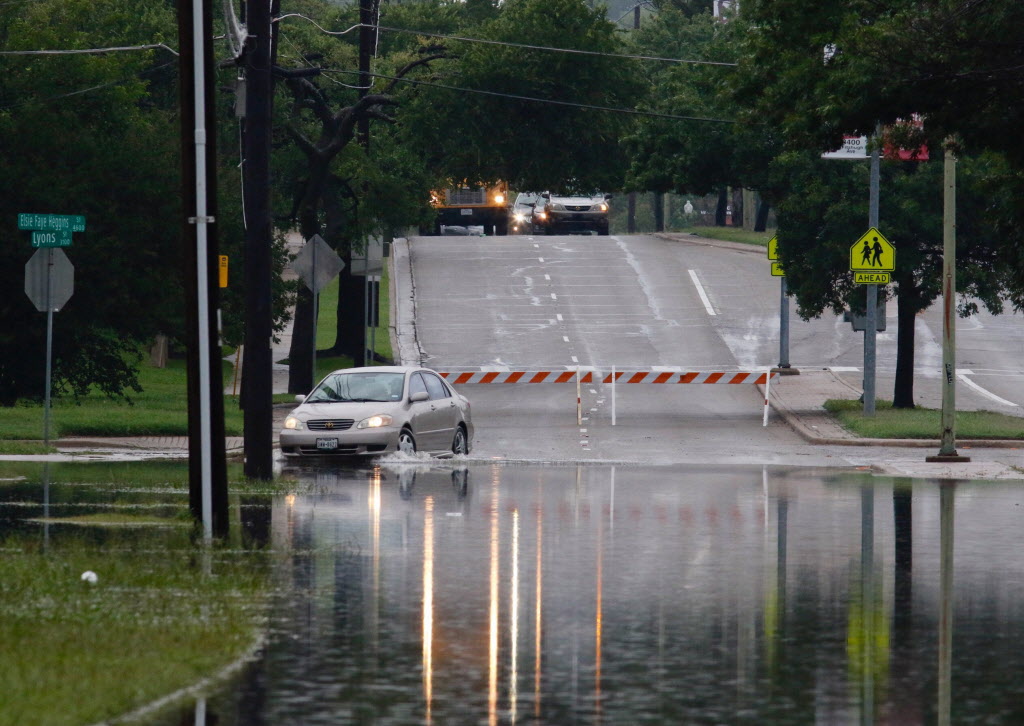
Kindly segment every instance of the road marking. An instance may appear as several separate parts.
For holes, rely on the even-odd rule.
[[[563,318],[562,314],[557,314],[556,312],[556,320],[560,322],[564,321],[563,320]]]
[[[563,336],[563,341],[567,343],[569,342],[569,337],[567,336]]]
[[[551,279],[551,278],[549,274],[545,274],[544,277],[546,281],[550,281]]]
[[[571,356],[571,359],[573,363],[579,363],[578,358],[575,356]]]
[[[551,293],[550,295],[552,300],[557,300],[557,296],[555,293]]]
[[[688,272],[697,290],[699,296],[708,314],[714,317],[716,314],[704,289],[697,276],[695,271],[691,269]]]
[[[545,261],[543,257],[540,257],[538,258],[539,262],[544,263]]]
[[[958,372],[957,377],[959,379],[982,395],[997,403],[1011,407],[1020,408],[1020,405],[1002,398],[982,387],[965,376],[967,372]]]
[[[836,373],[851,372],[856,372],[860,371],[860,367],[836,366],[830,366],[829,370]]]

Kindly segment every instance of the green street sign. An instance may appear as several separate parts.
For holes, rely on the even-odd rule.
[[[31,239],[32,247],[37,248],[64,247],[70,247],[72,244],[72,234],[70,230],[52,231],[32,230]]]
[[[83,232],[85,228],[85,217],[81,215],[70,215],[27,213],[18,213],[18,230],[50,231],[55,232]]]

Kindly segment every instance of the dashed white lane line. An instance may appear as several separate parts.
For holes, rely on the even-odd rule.
[[[557,300],[557,296],[555,293],[551,293],[550,295],[552,300]]]
[[[563,341],[567,343],[569,342],[569,337],[567,336],[563,336]]]
[[[540,257],[538,258],[539,262],[544,263],[545,261],[543,257]]]
[[[551,279],[550,275],[545,273],[544,278],[546,281],[550,281]]]
[[[579,362],[578,358],[575,356],[571,356],[571,361],[578,364]]]
[[[560,322],[564,321],[563,320],[563,316],[560,313],[556,313],[556,320]]]
[[[689,275],[708,314],[712,316],[716,316],[716,313],[712,306],[710,301],[702,285],[699,280],[695,271],[691,269],[692,270],[688,270]]]

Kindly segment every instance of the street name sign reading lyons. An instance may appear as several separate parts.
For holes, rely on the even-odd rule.
[[[889,273],[895,270],[895,249],[879,230],[872,227],[853,244],[850,249],[850,270],[855,273],[854,282],[858,284],[885,284],[889,282]]]

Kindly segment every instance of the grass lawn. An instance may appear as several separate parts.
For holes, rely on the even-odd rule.
[[[253,645],[264,618],[268,584],[267,553],[212,553],[205,569],[185,526],[146,528],[148,545],[141,543],[138,528],[105,527],[104,546],[95,545],[97,538],[87,533],[64,535],[44,549],[39,536],[8,536],[0,541],[0,637],[5,655],[0,661],[0,683],[4,683],[4,696],[0,701],[0,724],[52,726],[95,723],[116,717],[204,678],[238,658]],[[95,585],[82,581],[81,574],[90,569],[99,575]],[[159,549],[160,557],[153,557],[150,548]]]
[[[144,392],[131,395],[132,403],[112,400],[99,393],[90,394],[79,401],[55,398],[52,403],[50,426],[51,439],[74,436],[118,437],[135,436],[184,436],[188,431],[186,361],[179,359],[169,360],[166,369],[149,366],[147,357],[143,357],[138,377]],[[40,454],[54,451],[43,446],[43,406],[27,404],[5,409],[0,420],[0,454]],[[336,278],[319,296],[320,310],[317,334],[318,348],[326,349],[335,345],[338,283]],[[375,351],[383,358],[392,359],[392,351],[388,325],[390,310],[388,290],[388,272],[386,266],[380,286],[380,325],[374,330]],[[228,394],[224,402],[226,435],[241,435],[243,431],[243,414],[238,405],[238,397]],[[349,357],[317,357],[317,381],[332,370],[360,365],[362,361],[353,362]],[[235,359],[222,362],[223,379],[226,389],[233,389]],[[275,394],[274,403],[294,403],[294,395]]]
[[[40,481],[50,481],[50,505],[68,516],[25,512],[30,527],[19,526],[0,535],[0,641],[4,647],[0,665],[0,724],[51,726],[88,724],[108,721],[210,676],[248,652],[263,631],[272,584],[273,551],[248,542],[238,523],[233,521],[230,542],[205,550],[194,543],[188,509],[188,466],[186,462],[5,462],[0,462],[0,488],[4,500],[38,508]],[[232,507],[240,507],[240,493],[250,507],[265,494],[281,493],[281,484],[246,482],[241,464],[228,464]],[[99,580],[93,585],[80,579],[85,571],[95,571]],[[49,525],[49,538],[41,537],[43,520]]]
[[[876,401],[876,416],[869,418],[863,416],[863,405],[860,401],[831,399],[825,403],[825,408],[836,417],[844,427],[862,437],[875,438],[940,439],[942,430],[940,410],[918,407],[914,409],[893,409],[890,401]],[[1024,439],[1024,418],[1016,417],[989,411],[957,411],[956,416],[956,438],[973,439]]]
[[[764,232],[751,232],[741,228],[708,226],[701,226],[683,230],[706,238],[737,242],[759,246],[766,247],[768,242],[774,234],[774,230],[768,230]]]

